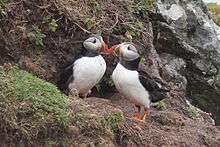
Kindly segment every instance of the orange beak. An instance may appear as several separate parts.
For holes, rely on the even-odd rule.
[[[109,50],[107,43],[106,45],[106,43],[103,43],[103,47],[102,47],[104,54],[111,54],[110,48]]]
[[[110,48],[108,48],[108,45],[104,43],[103,46],[103,48],[104,54],[111,55],[112,55],[116,56],[116,52],[115,52],[118,47],[118,45],[115,45]]]
[[[116,56],[117,56],[116,51],[117,53],[118,45],[115,45],[110,48],[106,48],[104,52],[105,52],[105,54],[111,55],[109,54]]]

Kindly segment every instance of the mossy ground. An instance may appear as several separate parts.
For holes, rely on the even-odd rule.
[[[46,137],[59,135],[63,128],[68,125],[69,121],[68,114],[68,98],[61,93],[55,86],[49,83],[39,79],[32,75],[26,72],[21,70],[17,67],[10,67],[9,69],[1,67],[0,70],[0,105],[1,107],[0,112],[1,132],[6,135],[8,135],[13,138],[14,137],[18,139],[24,138],[26,140],[32,140],[41,137]],[[53,132],[53,135],[49,134],[49,132]]]
[[[8,139],[14,142],[25,141],[29,144],[33,143],[37,140],[40,140],[47,145],[51,143],[56,144],[60,141],[60,137],[62,137],[61,142],[65,144],[77,143],[80,139],[86,142],[89,140],[94,140],[99,143],[103,138],[113,140],[114,138],[114,132],[124,120],[122,113],[114,113],[104,116],[87,111],[88,107],[82,100],[73,98],[71,99],[60,92],[55,85],[44,81],[20,69],[16,66],[10,66],[0,67],[0,108],[1,140],[8,142]],[[69,135],[67,131],[70,125],[78,128],[81,135],[74,138],[70,137],[75,133]],[[77,103],[77,100],[80,103],[73,107],[72,109],[70,103]]]

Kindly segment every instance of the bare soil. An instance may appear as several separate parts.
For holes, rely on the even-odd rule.
[[[111,97],[105,100],[98,98],[92,97],[85,100],[97,111],[103,112],[108,111],[109,105],[113,107],[122,111],[126,119],[125,125],[121,127],[118,133],[117,143],[122,146],[196,146],[211,146],[216,147],[220,145],[220,127],[213,126],[207,118],[207,114],[203,113],[197,118],[190,118],[187,114],[187,109],[188,107],[185,101],[185,98],[178,97],[174,97],[166,100],[168,107],[164,110],[161,111],[154,108],[151,109],[151,114],[149,118],[144,122],[139,122],[135,121],[132,117],[136,111],[134,106],[127,100],[118,94],[116,93]]]

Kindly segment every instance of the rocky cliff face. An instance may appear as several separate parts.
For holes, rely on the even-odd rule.
[[[156,5],[158,10],[157,13],[152,14],[154,33],[154,44],[156,49],[161,55],[163,62],[171,77],[174,77],[174,82],[179,88],[184,89],[194,104],[207,111],[212,112],[218,124],[220,113],[218,105],[220,101],[219,76],[220,58],[220,45],[219,32],[219,28],[213,21],[204,3],[200,0],[196,1],[190,0],[185,1],[173,0],[166,1],[158,0]]]

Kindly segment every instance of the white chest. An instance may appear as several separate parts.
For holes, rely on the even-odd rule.
[[[138,84],[137,81],[138,83],[138,72],[134,71],[128,70],[125,68],[119,63],[116,67],[114,71],[113,70],[112,78],[114,82],[117,89],[121,91],[121,90],[125,91],[124,90],[129,88],[130,87],[134,86]]]
[[[93,57],[83,57],[74,62],[73,72],[74,78],[73,84],[76,85],[77,89],[83,93],[89,90],[96,84],[100,81],[104,74],[106,70],[106,63],[104,59],[100,54],[99,56]]]
[[[137,71],[128,70],[123,66],[119,63],[116,67],[114,71],[113,70],[112,78],[116,87],[119,92],[127,98],[137,104],[146,106],[147,108],[150,104],[149,95],[148,93],[142,85],[139,80],[139,76]]]

